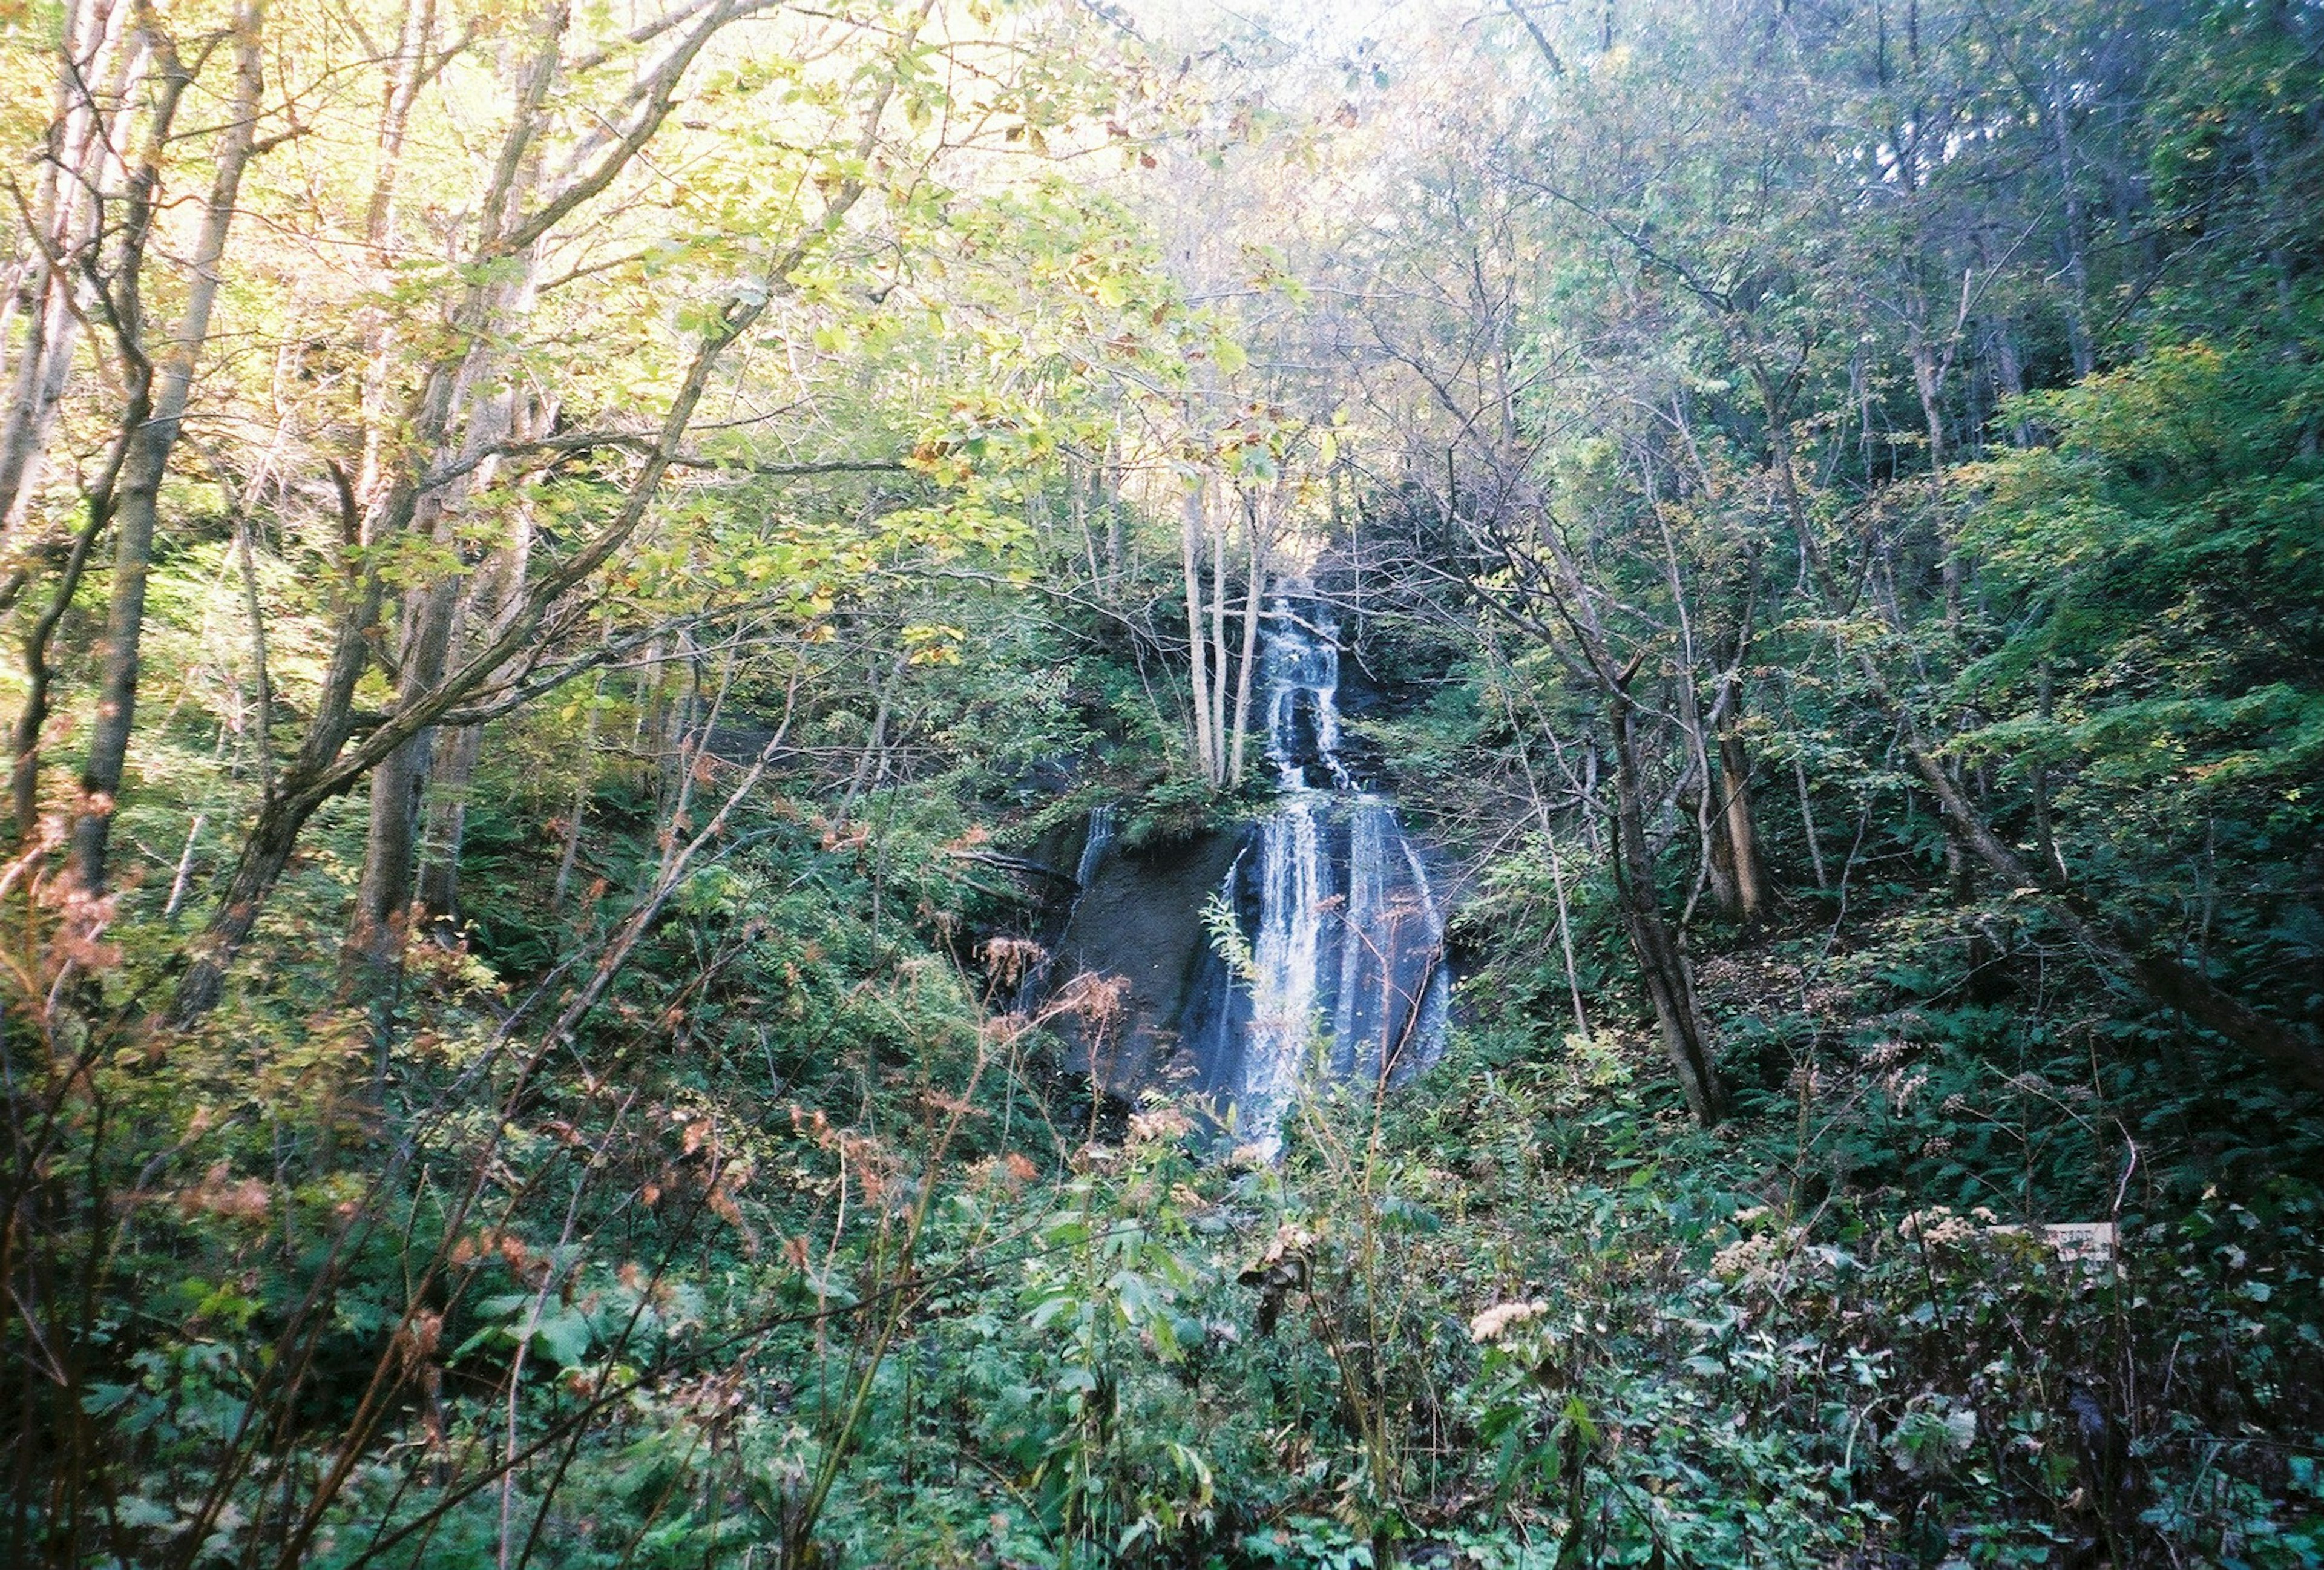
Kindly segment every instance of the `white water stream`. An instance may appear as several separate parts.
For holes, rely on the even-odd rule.
[[[1333,627],[1286,597],[1276,599],[1265,624],[1261,667],[1268,757],[1276,772],[1280,801],[1226,880],[1225,896],[1247,913],[1256,904],[1249,978],[1230,978],[1227,997],[1213,1009],[1206,1076],[1210,1091],[1231,1109],[1235,1140],[1270,1158],[1279,1150],[1283,1121],[1303,1091],[1323,1076],[1379,1084],[1425,1067],[1440,1047],[1450,992],[1443,956],[1443,923],[1423,864],[1387,799],[1361,788],[1341,756],[1338,647]]]

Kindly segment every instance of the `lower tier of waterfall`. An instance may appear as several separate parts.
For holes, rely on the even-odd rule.
[[[1290,799],[1255,831],[1228,876],[1223,892],[1247,940],[1240,956],[1206,955],[1181,1031],[1198,1069],[1198,1087],[1222,1112],[1234,1141],[1270,1156],[1279,1148],[1282,1122],[1304,1091],[1331,1080],[1390,1084],[1431,1063],[1441,1047],[1451,990],[1443,962],[1443,928],[1421,858],[1388,803],[1378,797],[1312,792]]]

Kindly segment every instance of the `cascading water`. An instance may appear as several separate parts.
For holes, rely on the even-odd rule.
[[[1102,805],[1094,808],[1090,815],[1076,869],[1074,895],[1076,899],[1089,888],[1114,838],[1116,811],[1112,805]]]
[[[1237,1141],[1270,1157],[1279,1149],[1281,1121],[1315,1067],[1336,1077],[1393,1081],[1427,1064],[1441,1044],[1450,990],[1443,964],[1443,924],[1420,857],[1386,799],[1362,789],[1341,756],[1338,647],[1333,626],[1288,597],[1277,598],[1265,622],[1260,666],[1268,757],[1277,774],[1280,803],[1239,856],[1222,890],[1250,944],[1245,974],[1218,960],[1190,1008],[1186,1038],[1196,1048],[1205,1091],[1230,1111]]]
[[[1006,993],[1008,1011],[1028,1015],[1053,985],[1056,946],[1070,933],[1073,919],[1107,859],[1115,839],[1117,813],[1113,804],[1094,807],[1088,817],[1074,876],[1074,887],[1053,927],[1043,935],[1037,956],[1025,965]]]

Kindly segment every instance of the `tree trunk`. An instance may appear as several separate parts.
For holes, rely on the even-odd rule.
[[[887,742],[895,700],[909,664],[908,651],[898,650],[882,681],[875,676],[872,687],[876,705],[863,750],[838,809],[837,822],[846,824],[857,804],[885,773]],[[731,680],[731,661],[728,675]]]
[[[1221,781],[1220,757],[1208,697],[1210,686],[1206,671],[1207,636],[1204,623],[1202,568],[1204,527],[1204,491],[1199,480],[1188,487],[1182,512],[1182,557],[1187,608],[1194,743],[1196,762],[1204,779],[1214,785]]]
[[[365,219],[364,240],[371,255],[373,289],[384,298],[394,275],[393,236],[404,146],[416,98],[427,69],[426,55],[435,30],[437,0],[422,0],[418,7],[402,10],[393,64],[383,102],[376,142],[377,163]],[[380,487],[382,466],[393,422],[390,416],[390,392],[395,368],[396,313],[382,303],[365,307],[358,319],[365,360],[361,398],[363,440],[355,491],[364,499],[374,498]]]
[[[1232,742],[1227,784],[1238,788],[1242,781],[1261,614],[1268,570],[1260,530],[1253,519],[1250,531],[1246,597],[1241,633],[1240,654],[1232,725]]]
[[[2006,400],[2023,397],[2026,390],[2024,369],[2014,325],[2006,321],[1997,325],[1993,332],[1993,346],[1999,392]],[[2032,448],[2035,439],[2033,428],[2023,417],[2012,419],[2009,428],[2011,445],[2021,449]]]
[[[1726,1116],[1726,1098],[1716,1074],[1707,1030],[1698,1006],[1690,969],[1678,941],[1662,912],[1645,829],[1640,763],[1630,724],[1630,703],[1626,692],[1613,694],[1612,730],[1616,753],[1616,882],[1618,904],[1654,1009],[1666,1052],[1691,1112],[1703,1127],[1715,1124]]]
[[[1765,918],[1769,897],[1757,839],[1750,790],[1750,762],[1732,715],[1718,737],[1720,785],[1726,836],[1731,858],[1738,915],[1746,929],[1757,928]]]
[[[1557,931],[1577,1032],[1586,1037],[1590,1028],[1582,991],[1562,858],[1556,842],[1555,828],[1541,790],[1510,688],[1517,675],[1497,646],[1490,648],[1497,670],[1494,685],[1500,694],[1516,745],[1515,752],[1522,771],[1549,860],[1558,924]]]
[[[134,721],[145,598],[157,522],[159,492],[177,440],[219,286],[221,263],[242,178],[254,151],[263,87],[263,0],[248,0],[237,9],[235,25],[235,89],[217,155],[217,171],[195,248],[187,302],[159,372],[152,414],[128,436],[115,507],[115,558],[98,703],[81,785],[85,801],[74,834],[74,873],[82,889],[95,893],[104,888],[109,835]]]
[[[1118,433],[1111,441],[1099,472],[1100,496],[1106,513],[1107,585],[1110,591],[1117,593],[1126,568],[1124,526],[1124,509],[1121,499],[1121,462]]]
[[[376,1006],[397,989],[414,890],[419,819],[435,744],[435,730],[424,727],[379,764],[372,777],[364,860],[358,885],[347,949],[351,976]],[[456,579],[410,592],[406,600],[406,637],[400,653],[399,706],[416,702],[442,682],[451,645],[460,586]]]
[[[481,756],[484,727],[475,724],[455,728],[447,741],[440,739],[425,816],[417,898],[418,914],[436,932],[447,939],[456,933],[460,921],[460,860],[475,771]]]
[[[2037,849],[2044,877],[2055,877],[2061,884],[2067,881],[2068,873],[2056,842],[2052,820],[2049,777],[2046,763],[2037,757],[2032,771],[2030,782]],[[2040,662],[2037,676],[2037,713],[2045,725],[2053,716],[2054,680],[2052,664],[2046,656]]]
[[[1509,565],[1560,603],[1557,620],[1579,640],[1581,658],[1606,699],[1616,762],[1612,859],[1618,905],[1654,1010],[1668,1058],[1691,1112],[1707,1128],[1726,1116],[1727,1100],[1717,1076],[1710,1032],[1700,1011],[1692,976],[1680,940],[1663,913],[1646,823],[1644,772],[1632,725],[1634,704],[1628,688],[1645,657],[1643,650],[1626,666],[1618,666],[1593,595],[1548,512],[1536,502],[1528,507],[1539,550],[1548,557],[1550,580],[1543,583],[1537,557],[1527,559],[1504,543]]]
[[[1695,891],[1708,884],[1717,909],[1731,917],[1740,917],[1740,901],[1735,881],[1733,852],[1728,844],[1717,772],[1711,764],[1704,725],[1693,687],[1691,658],[1677,684],[1678,716],[1691,762],[1688,778],[1696,782],[1694,789],[1681,792],[1680,801],[1692,807],[1702,852],[1702,870]],[[1691,916],[1693,901],[1691,896],[1687,913]]]
[[[1795,753],[1794,759],[1794,770],[1801,811],[1803,830],[1818,890],[1822,892],[1831,887],[1820,844],[1804,759]]]
[[[2089,326],[2089,281],[2084,235],[2087,227],[2083,203],[2076,182],[2071,131],[2067,111],[2064,83],[2053,77],[2047,86],[2048,103],[2040,106],[2051,131],[2064,217],[2063,236],[2065,271],[2070,288],[2065,305],[2070,352],[2077,379],[2088,378],[2095,370],[2095,346]]]
[[[38,483],[42,462],[71,371],[78,325],[72,298],[73,263],[101,239],[87,194],[102,187],[96,164],[109,156],[97,96],[115,59],[129,5],[95,5],[88,0],[73,0],[63,16],[51,123],[39,171],[31,225],[36,243],[27,264],[32,275],[23,333],[14,345],[14,361],[7,371],[7,411],[0,420],[0,541],[13,540]],[[0,332],[0,355],[9,352],[8,333]]]
[[[75,322],[69,307],[69,284],[54,271],[44,267],[34,291],[8,392],[8,410],[0,429],[0,540],[14,539],[38,481],[40,466],[70,372]]]
[[[11,786],[14,830],[20,848],[32,842],[38,819],[42,740],[50,713],[50,689],[55,673],[47,655],[55,632],[74,600],[92,548],[111,510],[93,496],[84,525],[77,535],[47,609],[26,635],[23,647],[26,696],[14,732]]]
[[[1942,399],[1958,349],[1959,324],[1941,349],[1929,339],[1926,322],[1915,323],[1911,344],[1911,357],[1929,451],[1929,472],[1932,499],[1938,509],[1935,524],[1943,554],[1941,565],[1947,625],[1958,628],[1960,620],[1964,570],[1953,532],[1943,514],[1946,451]]]
[[[124,466],[152,413],[157,374],[144,340],[140,270],[156,213],[152,198],[161,179],[160,161],[173,131],[175,115],[192,79],[165,46],[148,40],[146,47],[116,51],[115,77],[107,85],[115,102],[126,100],[132,74],[127,57],[157,55],[152,99],[141,128],[115,124],[109,134],[125,144],[117,155],[106,145],[109,137],[88,87],[79,87],[76,97],[94,122],[95,160],[117,177],[123,214],[115,271],[103,299],[124,380],[123,409],[104,466],[84,497],[85,516],[46,610],[25,636],[23,647],[26,695],[13,736],[12,795],[19,844],[29,844],[36,831],[42,737],[49,716],[53,669],[49,660],[50,642],[77,597],[91,550],[114,517]],[[9,600],[29,576],[29,568],[18,568],[7,586]],[[127,146],[135,131],[141,150],[132,169]],[[85,252],[82,261],[92,264],[100,258]],[[87,242],[93,248],[104,236],[94,234]],[[124,5],[109,19],[116,22],[128,10]],[[82,171],[95,184],[96,171]]]
[[[1209,702],[1214,751],[1213,785],[1224,785],[1228,780],[1229,721],[1227,702],[1229,655],[1226,625],[1227,576],[1225,517],[1220,517],[1211,531],[1212,570],[1210,596],[1212,682]],[[1220,511],[1223,514],[1231,511],[1231,494]]]
[[[472,288],[458,314],[465,329],[430,372],[404,466],[388,485],[371,534],[426,533],[452,560],[460,560],[460,502],[493,484],[495,444],[517,432],[517,389],[484,395],[503,358],[500,340],[533,304],[536,246],[524,246],[509,257],[510,271]],[[432,726],[420,732],[382,762],[372,779],[365,854],[347,941],[347,975],[370,1001],[383,1054],[409,939],[419,861],[418,835],[438,738]],[[475,254],[492,254],[519,221],[520,208],[538,185],[540,164],[540,115],[557,77],[567,14],[561,5],[540,19],[538,45],[516,86],[520,108],[503,139],[477,234]],[[457,643],[469,591],[468,574],[456,569],[405,594],[399,662],[398,703],[409,706],[440,684]],[[383,123],[383,171],[370,217],[374,247],[385,245],[408,101],[432,17],[421,16],[421,38],[399,62]],[[453,456],[447,439],[462,420],[466,428],[456,456],[470,466],[465,478],[421,495],[416,485],[422,471]],[[388,361],[383,328],[374,369]]]
[[[593,796],[604,680],[602,669],[595,680],[587,709],[573,804],[549,901],[549,914],[555,918],[562,913],[577,862],[586,813]]]
[[[473,723],[455,728],[449,746],[440,744],[425,811],[417,903],[420,915],[443,937],[448,938],[459,923],[459,866],[473,778],[481,753],[484,726]],[[514,537],[496,556],[493,572],[481,577],[469,594],[462,616],[485,609],[488,598],[495,606],[490,630],[494,637],[503,633],[511,618],[521,614],[534,531],[529,508],[517,507]],[[602,692],[602,668],[592,696],[586,751],[594,755],[597,697]],[[538,431],[547,422],[529,417],[526,430]]]

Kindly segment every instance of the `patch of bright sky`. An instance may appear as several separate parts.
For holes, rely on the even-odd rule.
[[[1389,52],[1401,33],[1414,27],[1427,27],[1436,8],[1427,0],[1125,0],[1110,8],[1130,19],[1139,31],[1153,40],[1185,47],[1223,39],[1240,39],[1270,44],[1288,54],[1352,63]]]

